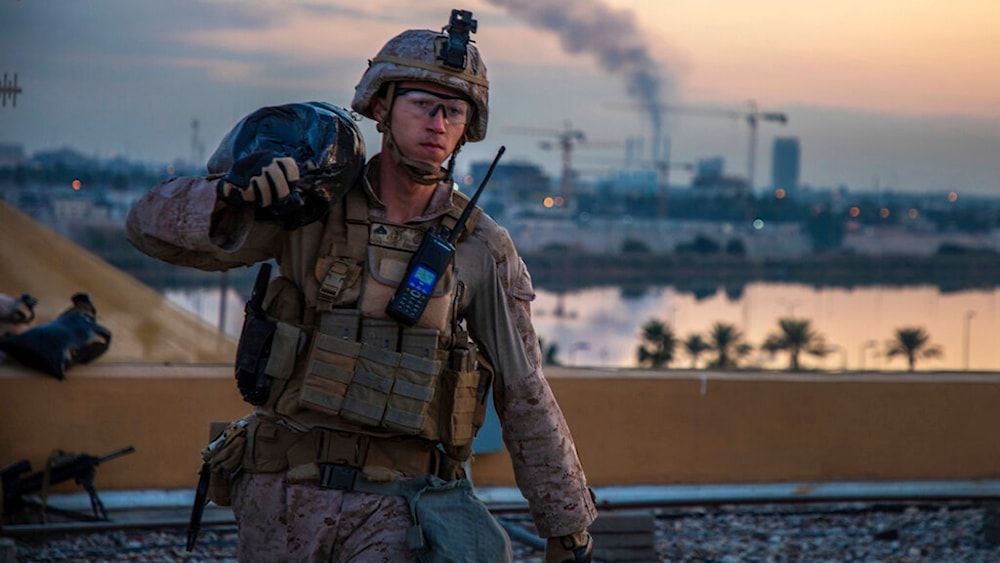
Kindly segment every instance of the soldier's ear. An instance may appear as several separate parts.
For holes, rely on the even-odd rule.
[[[375,98],[373,106],[373,114],[378,122],[384,122],[387,118],[387,103],[385,98],[380,96]]]
[[[389,118],[388,113],[388,107],[384,97],[377,97],[373,105],[373,115],[376,121],[376,130],[380,133],[385,133],[388,129],[388,122]]]

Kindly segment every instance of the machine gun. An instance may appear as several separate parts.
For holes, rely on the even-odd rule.
[[[41,506],[43,512],[50,511],[86,520],[108,520],[107,513],[94,486],[97,467],[104,463],[135,451],[132,445],[99,457],[86,454],[75,454],[58,451],[49,458],[46,469],[31,474],[31,463],[27,460],[22,460],[0,470],[3,493],[3,511],[5,516],[13,513],[27,506],[40,506],[37,502],[24,498],[29,495],[41,493],[51,485],[55,485],[72,479],[86,490],[89,495],[93,516],[72,513],[47,507],[43,498]]]

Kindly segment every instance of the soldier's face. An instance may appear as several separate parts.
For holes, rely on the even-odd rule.
[[[393,137],[399,149],[405,156],[437,166],[446,160],[459,144],[471,115],[471,104],[461,96],[460,92],[431,83],[411,81],[398,83],[389,118]],[[385,100],[379,100],[375,111],[384,112]]]

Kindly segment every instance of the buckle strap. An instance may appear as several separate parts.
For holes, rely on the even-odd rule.
[[[377,437],[359,433],[318,429],[312,431],[317,434],[315,458],[300,462],[315,462],[319,464],[338,464],[360,469],[367,467],[379,467],[411,477],[429,473],[435,475],[439,473],[442,454],[433,443],[419,438],[409,438]]]
[[[358,468],[342,464],[318,463],[319,471],[318,483],[320,487],[348,491],[354,491],[360,472]]]
[[[363,434],[331,431],[316,429],[318,438],[316,443],[317,447],[315,461],[325,464],[341,464],[357,468],[366,465],[372,438]]]
[[[358,490],[359,482],[376,484],[403,476],[408,478],[431,474],[448,481],[463,476],[464,472],[460,462],[451,459],[432,442],[416,437],[378,437],[351,431],[315,428],[304,434],[271,424],[272,436],[267,440],[252,439],[258,454],[270,462],[267,471],[286,470],[290,481],[313,481],[327,487]]]
[[[322,488],[353,492],[400,496],[406,496],[405,480],[375,481],[367,479],[362,470],[342,464],[318,464],[319,474],[316,483]]]

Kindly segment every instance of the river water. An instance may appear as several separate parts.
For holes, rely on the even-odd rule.
[[[636,295],[615,287],[592,288],[559,294],[539,289],[533,308],[536,330],[545,342],[557,345],[557,361],[566,366],[635,367],[642,325],[655,318],[669,325],[680,340],[692,333],[701,333],[706,340],[710,327],[717,322],[729,323],[741,330],[749,343],[758,348],[769,334],[778,331],[778,318],[790,317],[808,320],[834,351],[822,359],[803,354],[799,361],[804,369],[902,371],[908,369],[904,357],[887,358],[884,353],[885,345],[899,327],[923,327],[943,352],[940,358],[918,360],[917,370],[949,370],[1000,371],[1000,289],[942,292],[934,286],[818,288],[804,284],[760,282],[747,284],[736,296],[721,289],[710,295],[679,292],[670,286],[653,286]],[[220,323],[219,289],[165,290],[167,298],[216,326]],[[226,297],[225,330],[232,335],[238,335],[242,321],[243,298],[231,289]],[[775,356],[755,351],[742,363],[780,370],[788,366],[787,354],[779,353]],[[679,346],[670,367],[687,368],[693,364]],[[700,359],[698,368],[711,356],[709,352]]]

